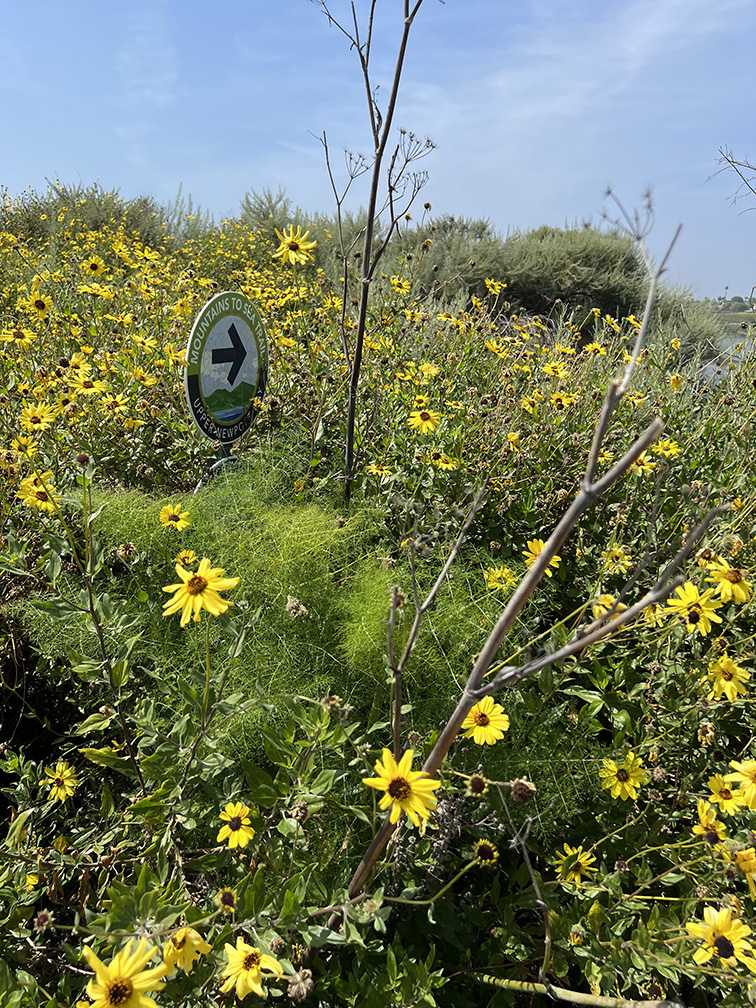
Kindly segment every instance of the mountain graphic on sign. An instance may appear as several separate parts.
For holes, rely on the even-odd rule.
[[[257,393],[256,386],[243,382],[231,391],[220,388],[216,389],[210,396],[205,398],[205,403],[211,413],[217,414],[233,408],[242,408],[247,406]]]

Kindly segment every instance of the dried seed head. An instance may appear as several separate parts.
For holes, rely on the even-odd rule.
[[[518,778],[513,781],[511,785],[511,796],[513,801],[517,804],[524,804],[530,801],[536,793],[536,786],[526,778]]]

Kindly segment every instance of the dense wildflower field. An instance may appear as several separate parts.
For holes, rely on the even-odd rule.
[[[342,261],[344,284],[314,263],[315,241],[293,221],[272,235],[235,220],[189,228],[182,239],[114,200],[56,195],[43,203],[5,200],[0,233],[0,503],[2,507],[4,840],[0,862],[0,1003],[15,1008],[92,1004],[99,1008],[217,1004],[268,996],[321,1005],[513,1005],[558,989],[587,996],[737,1006],[756,992],[756,760],[753,707],[755,494],[752,467],[755,365],[741,345],[726,352],[702,344],[682,321],[654,315],[630,389],[620,401],[597,458],[600,479],[658,415],[666,426],[584,515],[507,633],[492,668],[521,667],[567,645],[589,626],[617,623],[618,629],[474,704],[436,774],[421,769],[463,691],[472,661],[578,491],[607,387],[629,360],[643,311],[616,318],[602,306],[558,304],[540,316],[508,302],[507,276],[486,277],[484,296],[427,294],[417,280],[435,238],[432,222],[416,249],[388,258],[372,289],[358,410],[355,490],[345,502],[343,458],[349,359],[360,284],[354,261]],[[183,398],[184,353],[193,318],[215,292],[244,292],[262,314],[270,341],[270,381],[255,424],[212,480],[207,470],[223,453],[194,429]],[[717,515],[686,560],[674,591],[621,622],[714,507]],[[392,838],[358,891],[349,881],[386,815]],[[391,670],[409,642],[401,697]]]

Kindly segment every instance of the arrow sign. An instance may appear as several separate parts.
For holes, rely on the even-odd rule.
[[[233,322],[228,330],[232,346],[228,348],[212,349],[212,364],[232,363],[232,365],[228,373],[227,380],[232,387],[246,357],[247,351]]]

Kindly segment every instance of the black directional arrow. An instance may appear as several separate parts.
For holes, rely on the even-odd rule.
[[[247,351],[233,322],[228,330],[232,345],[230,348],[220,348],[212,350],[212,364],[232,363],[227,376],[228,383],[233,386],[248,352]]]

